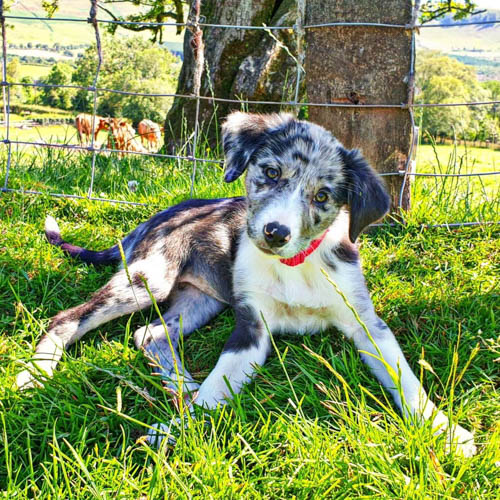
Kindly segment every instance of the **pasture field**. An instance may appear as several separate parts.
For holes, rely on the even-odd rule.
[[[58,119],[56,120],[67,119],[73,115],[68,111],[41,105],[29,105],[27,106],[15,103],[12,108],[16,113],[10,112],[10,119],[11,129],[10,127],[11,138],[19,137],[19,140],[39,140],[41,136],[51,136],[59,142],[64,140],[66,133],[65,128],[51,128],[45,129],[46,125],[40,125],[35,128],[28,129],[19,127],[19,123],[27,120],[42,119]],[[6,135],[6,126],[0,126],[0,137],[3,139]],[[3,112],[1,116],[3,122]]]
[[[483,148],[472,148],[461,145],[437,145],[434,149],[433,145],[423,144],[418,146],[417,155],[417,172],[428,172],[439,171],[440,164],[444,174],[447,169],[454,173],[458,173],[460,168],[470,171],[494,171],[500,169],[500,155],[498,150]],[[439,165],[436,161],[436,153],[439,160]]]
[[[421,223],[451,220],[498,220],[498,189],[494,182],[481,184],[474,177],[436,184],[435,179],[418,178],[413,185],[413,207],[405,226],[382,226],[360,238],[366,279],[378,313],[394,331],[410,363],[438,405],[475,434],[479,453],[470,460],[445,451],[443,436],[435,437],[430,426],[403,420],[390,399],[361,362],[354,346],[334,330],[310,337],[276,336],[276,349],[254,380],[226,408],[203,415],[180,429],[176,446],[154,450],[142,439],[150,425],[179,415],[143,357],[133,346],[132,333],[156,315],[154,309],[107,323],[70,348],[47,387],[22,393],[12,390],[12,383],[54,314],[84,301],[110,278],[114,268],[89,266],[64,256],[59,248],[49,246],[43,235],[43,220],[49,212],[58,219],[65,239],[95,249],[106,249],[155,212],[189,197],[190,162],[98,155],[96,164],[94,194],[148,203],[145,207],[4,193],[0,194],[0,489],[3,498],[118,498],[122,499],[205,498],[329,498],[488,499],[497,497],[500,438],[499,359],[498,317],[498,227],[494,225],[457,228],[421,228]],[[26,148],[14,152],[9,186],[85,195],[88,185],[90,158],[85,154],[54,149]],[[195,379],[202,381],[210,372],[234,324],[233,313],[227,311],[185,340],[181,352]],[[418,171],[462,171],[467,168],[498,170],[500,152],[485,150],[452,151],[438,146],[436,159],[431,145],[419,149]],[[242,181],[224,185],[218,164],[198,165],[195,196],[203,198],[240,195],[243,191]],[[128,180],[139,181],[137,192],[128,191]]]
[[[45,142],[53,144],[60,144],[64,143],[69,144],[77,144],[78,142],[77,132],[75,127],[70,125],[49,125],[41,126],[42,125],[29,128],[18,128],[14,126],[10,128],[9,135],[10,139],[16,141],[41,142]],[[6,134],[6,127],[0,127],[0,137],[4,138]],[[27,146],[19,144],[18,149],[24,151],[26,150]],[[20,117],[21,121],[27,119],[27,117]]]
[[[48,75],[52,66],[47,65],[29,64],[20,64],[20,79],[27,76],[31,77],[34,81],[38,81],[39,79]]]
[[[26,44],[31,42],[34,46],[38,43],[47,44],[50,48],[56,43],[67,45],[91,44],[95,42],[95,33],[93,27],[86,22],[74,22],[41,20],[35,18],[31,19],[10,19],[7,28],[6,36],[8,42]],[[89,17],[90,2],[64,2],[55,17],[67,17],[85,20]],[[175,28],[169,26],[164,29],[163,40],[173,45],[177,51],[179,46],[182,50],[183,35],[177,35]],[[8,14],[27,16],[26,11],[14,8]],[[129,37],[136,34],[128,30],[118,29],[120,36]],[[41,10],[38,1],[38,15],[45,18],[45,14]],[[100,24],[101,32],[106,30],[105,25]],[[69,6],[63,4],[74,4],[74,10]],[[150,34],[145,32],[144,37],[149,38]],[[107,18],[101,12],[100,18]],[[122,12],[126,15],[131,12]],[[25,54],[31,54],[27,50]]]
[[[482,175],[484,176],[438,178],[434,177],[414,177],[412,187],[412,217],[427,223],[440,223],[457,221],[488,220],[498,219],[498,203],[500,192],[498,175]],[[488,173],[500,170],[500,151],[486,148],[472,148],[463,146],[443,145],[436,146],[430,145],[420,145],[417,151],[417,161],[416,172],[423,174],[459,174]],[[488,218],[488,214],[493,214],[493,218]]]

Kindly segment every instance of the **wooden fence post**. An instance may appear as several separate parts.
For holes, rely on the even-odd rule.
[[[375,26],[333,26],[307,29],[306,74],[307,96],[309,102],[368,104],[400,104],[408,102],[411,58],[411,29]],[[405,169],[410,146],[412,125],[409,110],[400,108],[353,108],[318,107],[310,106],[308,119],[327,128],[348,148],[359,148],[370,163],[379,172],[397,172]],[[366,22],[409,25],[412,20],[412,0],[309,0],[306,5],[306,25],[311,25],[332,22]],[[388,176],[384,178],[391,197],[393,210],[397,207],[403,178],[399,176]],[[410,209],[409,178],[402,199],[402,208]]]

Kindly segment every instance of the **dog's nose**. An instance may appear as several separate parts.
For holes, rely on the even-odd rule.
[[[270,247],[280,247],[286,244],[290,240],[291,236],[290,229],[286,226],[282,225],[277,222],[272,222],[265,225],[263,229],[264,236],[266,241]]]

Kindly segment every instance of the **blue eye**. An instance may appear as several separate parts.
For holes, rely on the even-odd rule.
[[[323,204],[327,201],[329,197],[327,192],[323,190],[321,190],[317,192],[314,198],[314,201],[319,204]]]
[[[270,179],[275,181],[279,179],[280,175],[280,171],[279,170],[275,168],[269,167],[270,168],[266,168],[265,173],[266,176]]]

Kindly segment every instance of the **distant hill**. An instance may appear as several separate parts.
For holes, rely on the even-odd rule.
[[[424,49],[437,50],[464,63],[475,67],[481,80],[500,80],[500,24],[481,26],[473,26],[467,25],[456,27],[445,27],[451,20],[445,19],[440,21],[440,27],[422,28],[417,39],[417,49]],[[472,20],[483,21],[500,20],[500,10],[491,10],[481,16],[465,19],[464,23]]]
[[[75,18],[85,20],[80,22],[51,21],[40,19],[47,16],[41,7],[42,0],[15,0],[12,6],[7,13],[18,16],[25,16],[31,18],[20,20],[8,19],[7,28],[7,41],[18,45],[30,42],[34,45],[38,43],[42,43],[51,46],[57,43],[61,45],[70,45],[91,44],[95,39],[94,29],[85,21],[89,16],[90,2],[79,0],[64,0],[60,2],[60,8],[54,18]],[[165,44],[171,51],[182,52],[183,35],[176,35],[175,27],[166,27],[164,33]],[[128,2],[114,4],[107,4],[106,7],[118,16],[124,16],[137,11],[137,7]],[[120,28],[117,32],[124,36],[131,36],[136,33]],[[98,14],[99,19],[111,19],[108,14],[101,10]],[[104,23],[100,25],[100,30],[104,32],[107,28]],[[149,32],[143,32],[142,36],[146,38],[150,37]]]

